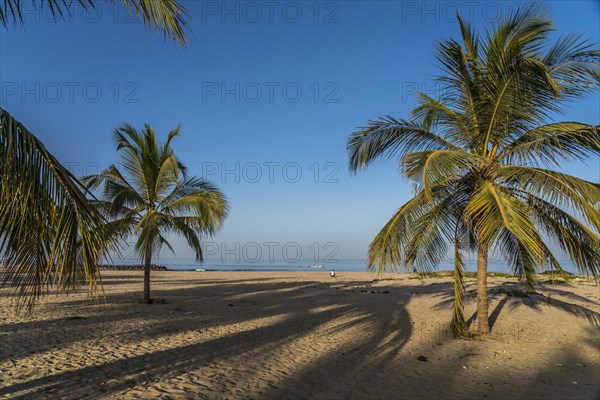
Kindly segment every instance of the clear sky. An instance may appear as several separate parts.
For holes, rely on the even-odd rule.
[[[381,161],[354,177],[347,171],[346,138],[358,127],[381,114],[407,118],[416,90],[436,94],[432,79],[437,69],[433,53],[436,40],[459,36],[455,16],[457,11],[481,28],[496,21],[514,4],[510,2],[400,2],[392,1],[282,2],[186,2],[192,25],[188,48],[182,48],[129,19],[123,9],[100,2],[97,11],[87,14],[76,4],[67,19],[55,24],[47,11],[27,6],[25,26],[0,31],[0,104],[42,139],[49,149],[77,175],[91,174],[117,160],[111,130],[126,121],[138,127],[150,122],[162,136],[181,123],[183,135],[173,145],[192,173],[203,175],[217,183],[230,199],[231,212],[223,230],[213,241],[230,249],[250,243],[272,246],[276,259],[281,259],[283,245],[298,242],[304,258],[312,258],[317,242],[321,258],[327,255],[342,259],[364,259],[370,241],[397,208],[411,197],[410,187],[397,173],[397,160]],[[559,33],[578,32],[596,43],[600,42],[599,1],[553,1],[545,3]],[[562,119],[600,124],[600,101],[598,93],[572,106]],[[600,182],[600,162],[596,157],[586,165],[568,164],[564,170],[591,181]],[[192,257],[192,253],[181,240],[173,240],[178,257]]]

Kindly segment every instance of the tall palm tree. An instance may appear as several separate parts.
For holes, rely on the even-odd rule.
[[[130,125],[124,124],[113,132],[117,150],[121,153],[120,162],[122,170],[115,165],[110,166],[99,174],[82,178],[89,187],[95,189],[103,186],[104,201],[97,204],[104,210],[109,221],[108,231],[122,235],[133,234],[138,237],[134,248],[144,263],[144,302],[151,303],[150,290],[150,273],[153,255],[158,254],[163,245],[173,251],[166,236],[172,233],[182,236],[194,251],[198,262],[204,261],[199,235],[212,235],[219,229],[227,215],[228,203],[225,197],[212,183],[193,176],[187,176],[186,168],[176,156],[171,146],[172,139],[180,134],[179,127],[169,133],[164,144],[158,143],[154,129],[148,125],[140,132]]]
[[[163,32],[165,38],[170,37],[177,42],[183,45],[186,45],[185,30],[188,26],[186,20],[188,13],[178,0],[121,0],[128,11],[133,13],[142,19],[145,25],[157,31]],[[22,6],[25,2],[21,0],[0,0],[4,3],[0,5],[0,24],[7,29],[9,20],[14,24],[24,22]],[[42,7],[47,6],[53,16],[57,18],[70,13],[74,2],[71,0],[32,0],[27,4]],[[85,9],[95,8],[94,0],[78,0],[78,3]],[[114,5],[117,0],[107,0],[110,4]]]
[[[600,52],[576,35],[561,36],[555,43],[548,43],[553,23],[544,17],[538,6],[521,7],[484,35],[479,35],[462,19],[458,19],[463,43],[447,39],[439,44],[436,56],[441,64],[442,74],[436,78],[442,92],[436,99],[420,92],[417,107],[412,111],[410,120],[396,119],[388,116],[371,121],[348,138],[349,168],[355,173],[382,156],[399,156],[403,174],[416,185],[416,195],[399,209],[373,240],[369,248],[368,267],[379,272],[415,265],[421,273],[433,270],[452,248],[454,253],[455,301],[452,323],[456,334],[464,334],[465,322],[463,312],[465,251],[477,251],[477,332],[489,333],[487,290],[487,260],[490,251],[500,251],[516,274],[531,288],[535,272],[544,266],[563,272],[561,264],[546,242],[554,242],[570,257],[579,270],[597,276],[600,266],[600,185],[553,170],[563,160],[584,160],[588,155],[600,155],[600,127],[577,122],[550,122],[550,115],[563,111],[565,104],[597,89],[600,79]]]
[[[17,292],[17,307],[26,306],[30,308],[38,297],[47,292],[51,285],[66,291],[87,280],[93,292],[101,284],[97,265],[105,249],[114,243],[114,237],[103,229],[104,221],[101,214],[88,202],[84,188],[75,177],[52,156],[37,138],[7,112],[0,108],[0,255],[4,258],[0,264],[5,264],[0,284],[12,286]]]

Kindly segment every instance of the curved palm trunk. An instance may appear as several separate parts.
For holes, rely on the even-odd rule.
[[[477,331],[480,333],[489,333],[489,317],[488,310],[487,287],[487,262],[488,248],[486,244],[480,243],[478,244],[477,277]]]
[[[151,303],[150,292],[150,275],[151,269],[152,249],[150,245],[148,245],[145,256],[144,271],[144,297],[143,299],[144,303],[149,304]]]

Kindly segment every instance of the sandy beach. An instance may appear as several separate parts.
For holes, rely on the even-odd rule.
[[[576,279],[569,285],[544,283],[541,277],[534,296],[518,297],[514,278],[490,278],[491,335],[470,340],[454,340],[447,325],[451,317],[452,285],[449,278],[416,279],[413,275],[387,275],[376,281],[370,273],[341,273],[331,279],[326,271],[303,273],[153,272],[153,297],[166,299],[166,304],[143,305],[135,302],[141,296],[142,272],[103,272],[106,297],[95,302],[85,293],[45,297],[32,316],[13,314],[10,293],[1,291],[0,366],[0,398],[185,398],[220,399],[390,399],[395,398],[596,399],[600,390],[599,287],[587,278]],[[471,317],[475,311],[474,279],[468,279],[466,317]]]

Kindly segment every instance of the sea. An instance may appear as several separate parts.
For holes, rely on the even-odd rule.
[[[203,264],[198,263],[192,258],[159,258],[153,260],[153,264],[162,265],[170,269],[180,271],[216,271],[247,272],[251,271],[262,272],[314,272],[335,270],[341,272],[367,272],[367,261],[363,259],[340,259],[320,261],[310,260],[267,260],[252,262],[241,260],[206,260]],[[512,272],[505,260],[492,260],[488,261],[488,271],[510,273]],[[569,260],[559,262],[564,270],[571,273],[578,274],[577,267]],[[454,267],[453,260],[444,260],[439,264],[438,271],[451,271]],[[126,259],[112,259],[113,264],[139,264],[140,260]],[[466,260],[467,272],[476,272],[476,260]],[[323,265],[323,268],[309,268],[315,265]],[[406,272],[402,267],[398,272]]]

